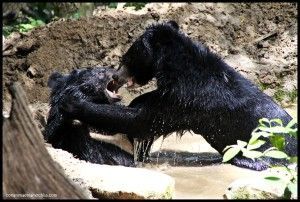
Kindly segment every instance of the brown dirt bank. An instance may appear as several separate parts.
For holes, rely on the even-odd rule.
[[[4,109],[7,108],[10,99],[7,92],[7,85],[12,81],[20,81],[24,87],[30,103],[43,102],[48,102],[49,91],[47,87],[47,81],[50,74],[55,71],[66,73],[75,68],[98,65],[105,66],[117,66],[122,55],[137,37],[142,33],[146,26],[157,21],[170,20],[176,20],[179,24],[181,29],[193,39],[204,43],[218,53],[236,69],[252,80],[269,88],[274,89],[281,87],[287,90],[295,89],[297,81],[297,59],[297,5],[293,3],[253,3],[249,4],[233,3],[187,3],[183,4],[151,3],[142,10],[136,12],[129,9],[113,10],[95,10],[93,17],[76,20],[62,19],[38,28],[26,34],[14,34],[5,41],[3,56],[3,91]]]

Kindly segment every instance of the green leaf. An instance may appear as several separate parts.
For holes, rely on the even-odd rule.
[[[287,154],[281,151],[274,150],[270,150],[272,151],[264,152],[264,156],[266,156],[279,159],[286,158],[288,158]]]
[[[111,8],[117,8],[117,3],[109,3],[108,7]]]
[[[271,121],[270,119],[270,124],[275,123],[276,123],[281,126],[283,125],[282,120],[280,119],[272,119]]]
[[[297,136],[297,129],[290,129],[289,135],[293,137],[297,138],[298,134]]]
[[[265,144],[266,141],[262,140],[257,140],[252,143],[247,145],[247,150],[251,150],[259,148],[261,145]]]
[[[79,14],[81,13],[77,12],[75,13],[70,17],[74,19],[79,19],[81,15]]]
[[[271,137],[270,136],[270,141],[272,145],[278,149],[278,150],[283,151],[285,146],[285,138],[283,136],[279,135],[275,135]]]
[[[262,156],[264,154],[262,152],[256,151],[251,151],[244,149],[243,152],[243,156],[244,156],[253,160],[256,158],[258,158]]]
[[[258,132],[256,132],[260,134],[260,136],[267,137],[273,136],[273,134],[265,131],[264,130],[268,128],[265,127],[263,128],[259,127],[257,128],[262,131]]]
[[[278,181],[282,179],[281,178],[274,176],[268,176],[263,179],[265,179],[274,181]]]
[[[237,145],[241,148],[245,147],[247,144],[248,143],[240,140],[237,140]]]
[[[289,162],[292,163],[297,163],[298,162],[297,157],[298,156],[294,156],[290,158]]]
[[[268,126],[270,126],[270,122],[267,118],[263,118],[259,120],[259,124],[262,126],[270,127]],[[268,125],[266,125],[267,122]]]
[[[290,130],[287,128],[286,128],[279,126],[275,126],[270,128],[264,127],[259,127],[260,130],[270,133],[289,133]]]
[[[250,139],[248,144],[252,144],[254,142],[261,136],[261,132],[252,132],[252,135]]]
[[[36,28],[36,26],[40,26],[46,24],[41,20],[37,20],[32,23]]]
[[[20,27],[25,29],[28,30],[34,28],[34,26],[30,24],[20,24]]]
[[[232,147],[235,147],[237,145],[228,145],[230,146],[226,146],[223,150],[223,152]]]
[[[269,151],[276,150],[278,149],[275,147],[272,147],[268,148],[268,149],[263,152],[265,153]]]
[[[297,123],[297,119],[292,119],[287,125],[287,126],[285,127],[290,128],[296,124]]]
[[[225,152],[225,153],[223,157],[223,161],[221,162],[226,162],[230,160],[234,157],[241,151],[239,147],[233,147],[229,149]]]

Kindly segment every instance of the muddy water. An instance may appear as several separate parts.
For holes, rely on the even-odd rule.
[[[161,138],[156,141],[151,150],[152,156],[152,162],[143,165],[144,167],[162,172],[171,176],[175,179],[175,199],[223,199],[224,192],[230,183],[240,178],[257,177],[262,174],[262,172],[241,168],[228,164],[220,164],[221,157],[201,136],[189,133],[186,133],[182,138],[178,138],[174,133],[163,141]],[[297,105],[293,105],[286,109],[293,117],[297,118]]]

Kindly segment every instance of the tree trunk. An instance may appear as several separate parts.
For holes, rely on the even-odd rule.
[[[41,133],[34,121],[32,115],[29,110],[26,96],[20,84],[15,82],[10,89],[13,99],[12,109],[9,118],[3,118],[3,198],[7,199],[12,198],[53,198],[71,198],[73,199],[88,198],[82,191],[65,176],[60,166],[52,160],[45,147],[44,141]]]

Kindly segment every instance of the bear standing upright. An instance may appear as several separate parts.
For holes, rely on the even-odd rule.
[[[175,131],[191,130],[203,136],[220,154],[227,145],[236,144],[237,140],[249,141],[252,131],[257,127],[259,119],[264,118],[272,119],[279,118],[286,124],[293,118],[268,96],[262,92],[251,82],[245,78],[224,62],[220,57],[213,53],[206,47],[199,43],[194,42],[187,36],[179,31],[177,22],[171,21],[167,23],[162,23],[151,26],[139,37],[122,57],[121,68],[113,77],[118,82],[131,84],[135,82],[141,85],[145,84],[154,77],[157,79],[157,89],[136,98],[128,107],[122,106],[99,105],[70,95],[61,103],[61,109],[68,115],[91,124],[95,127],[101,123],[105,123],[105,129],[111,132],[122,132],[133,138],[145,139],[168,134]],[[282,161],[269,158],[254,161],[245,157],[237,156],[230,162],[235,165],[256,170],[264,170],[271,164],[282,164]],[[285,150],[287,154],[293,156],[297,155],[297,142],[295,138],[286,135],[286,145]],[[261,148],[263,150],[270,146],[270,141]],[[106,110],[110,110],[109,117],[107,115]]]

